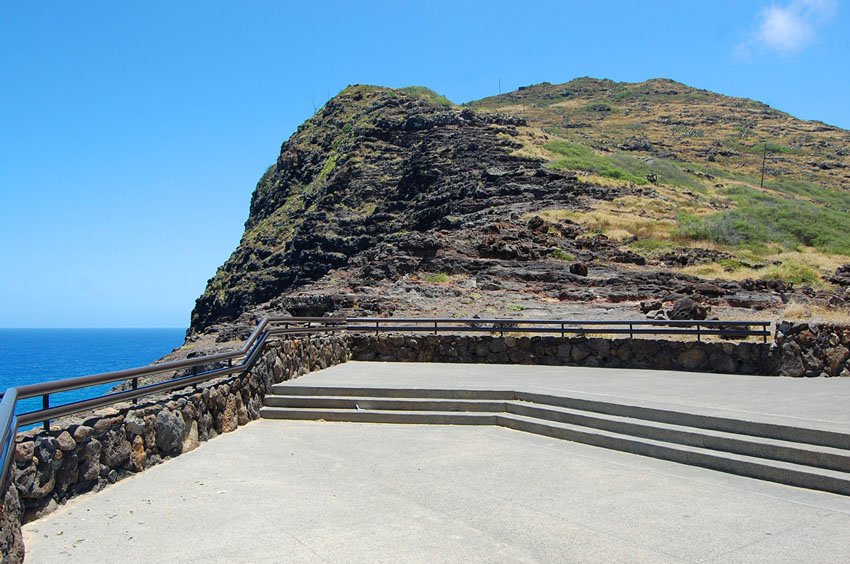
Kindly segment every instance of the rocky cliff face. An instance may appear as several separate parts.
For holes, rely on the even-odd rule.
[[[607,190],[578,181],[575,174],[547,170],[541,161],[511,154],[522,145],[513,140],[524,121],[514,117],[441,107],[394,90],[357,86],[346,89],[299,129],[283,146],[278,160],[261,179],[252,198],[250,215],[239,247],[211,281],[192,314],[192,330],[199,331],[222,321],[231,321],[260,304],[270,302],[299,313],[321,313],[343,307],[375,312],[386,306],[344,295],[372,282],[395,279],[422,271],[449,275],[481,270],[494,264],[476,265],[474,259],[532,260],[544,252],[531,243],[536,234],[516,219],[528,210],[555,205],[582,209],[590,198],[612,198],[622,191]],[[288,292],[309,286],[332,273],[340,281],[336,292],[322,294],[333,302],[329,307],[324,300],[286,301]]]
[[[277,162],[262,176],[253,195],[245,232],[237,249],[213,277],[192,312],[190,334],[221,331],[226,325],[250,325],[265,313],[375,315],[395,314],[484,315],[605,315],[624,301],[640,316],[635,302],[652,298],[669,301],[689,295],[717,308],[753,307],[768,308],[781,304],[793,290],[782,281],[706,281],[672,267],[721,260],[729,256],[723,249],[669,248],[655,258],[581,220],[585,213],[623,201],[645,202],[648,209],[660,202],[671,203],[657,182],[607,181],[560,166],[534,147],[550,139],[528,116],[450,106],[420,92],[352,85],[331,100],[283,145]]]

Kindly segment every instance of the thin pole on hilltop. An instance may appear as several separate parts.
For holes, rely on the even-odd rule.
[[[761,180],[760,185],[763,190],[764,187],[764,182],[766,162],[767,147],[767,143],[765,141],[764,147],[762,167],[761,174]]]

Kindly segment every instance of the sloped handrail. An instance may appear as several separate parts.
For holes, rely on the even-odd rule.
[[[315,317],[269,317],[262,320],[238,350],[117,371],[9,388],[3,392],[0,404],[0,437],[0,494],[5,494],[9,469],[15,448],[15,436],[19,427],[41,422],[49,429],[49,420],[155,394],[180,389],[219,377],[241,372],[249,368],[255,362],[270,336],[309,334],[339,331],[345,329],[345,318]],[[51,407],[49,403],[50,395],[75,389],[130,380],[132,389]],[[187,369],[193,370],[190,375],[181,375],[162,382],[140,386],[138,378]],[[16,415],[16,408],[19,400],[42,396],[42,409]],[[224,362],[228,362],[226,366],[201,371],[197,369]],[[241,363],[233,362],[241,357]]]

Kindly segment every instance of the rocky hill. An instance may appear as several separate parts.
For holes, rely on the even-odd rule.
[[[278,161],[261,177],[252,197],[245,232],[237,249],[212,278],[192,313],[190,335],[216,331],[225,340],[267,312],[296,314],[624,317],[643,316],[638,301],[669,303],[686,295],[713,308],[718,316],[744,317],[743,309],[777,309],[790,300],[843,304],[843,278],[834,274],[850,252],[850,133],[821,123],[801,121],[756,102],[725,97],[663,79],[630,85],[591,78],[558,85],[540,84],[459,107],[425,88],[348,87],[324,106],[283,144]],[[764,187],[761,181],[762,159],[766,161]]]

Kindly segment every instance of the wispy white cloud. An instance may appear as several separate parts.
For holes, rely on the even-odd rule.
[[[783,4],[774,4],[763,9],[760,14],[758,27],[745,42],[738,46],[738,53],[747,57],[753,49],[763,49],[785,55],[799,52],[815,40],[820,27],[835,15],[837,8],[837,0],[792,0]]]

